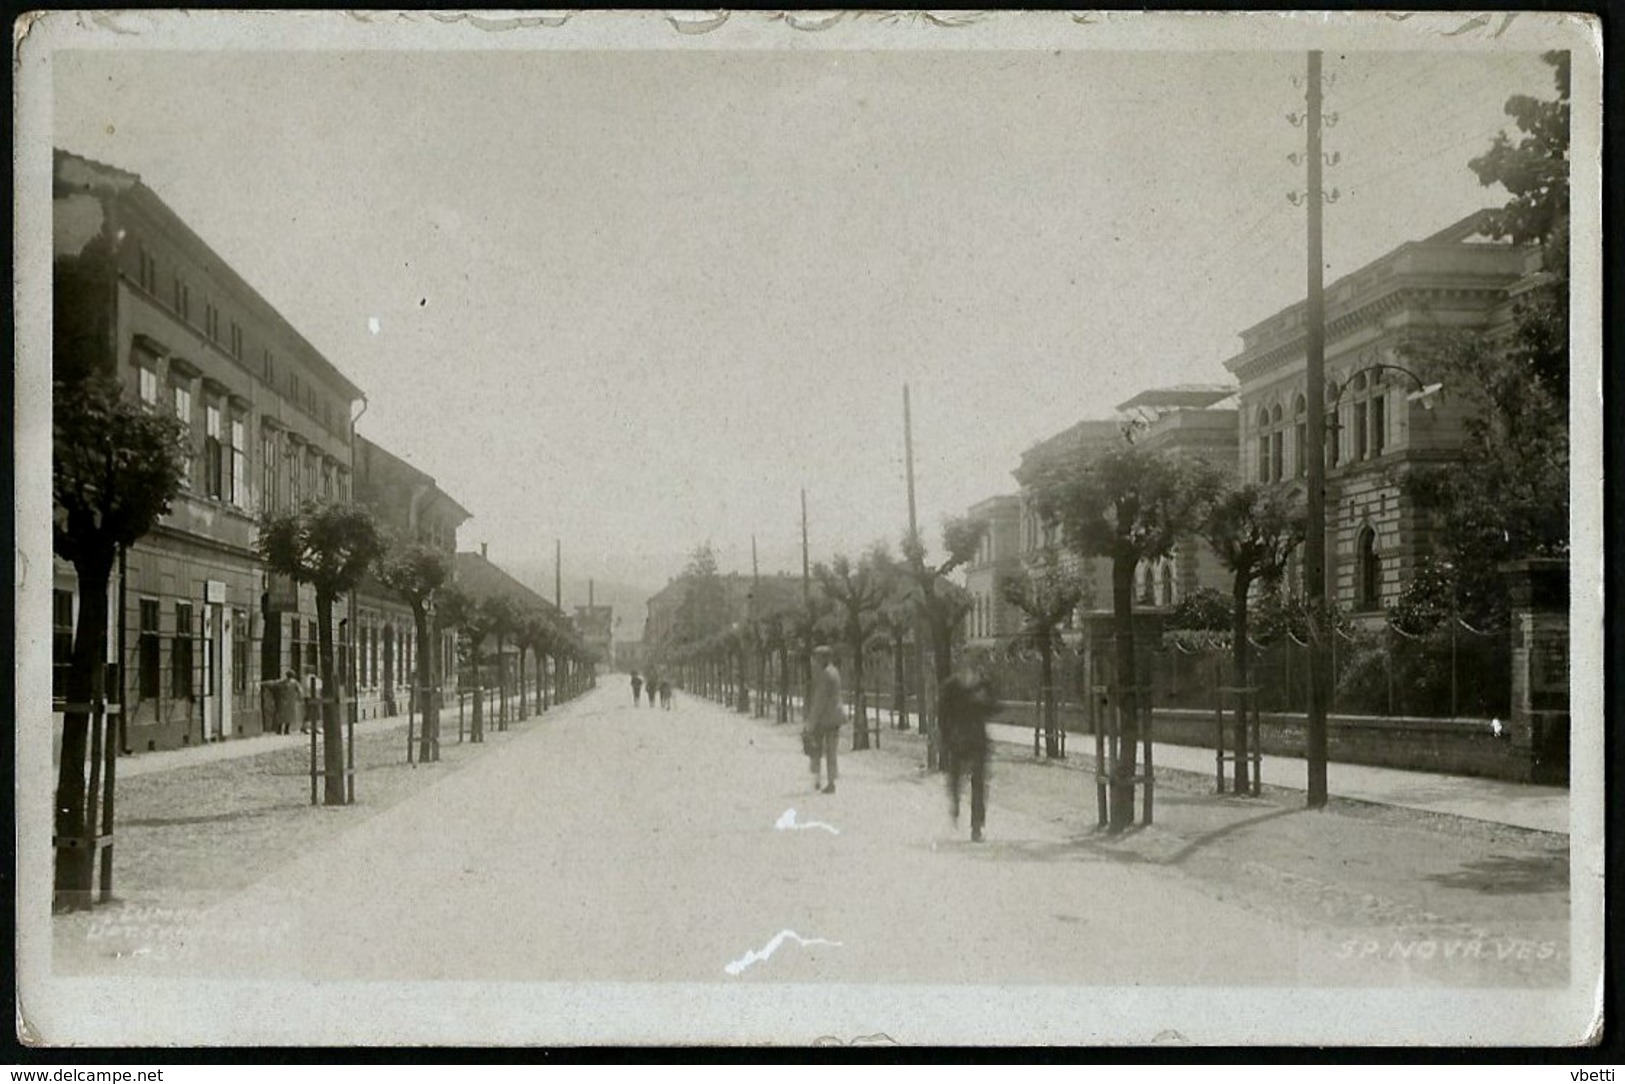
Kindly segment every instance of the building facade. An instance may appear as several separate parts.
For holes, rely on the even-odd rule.
[[[1415,372],[1414,349],[1437,337],[1463,332],[1496,332],[1510,321],[1510,293],[1535,266],[1535,251],[1486,237],[1479,212],[1423,240],[1409,242],[1326,287],[1325,397],[1327,406],[1326,595],[1351,614],[1375,617],[1398,597],[1420,561],[1431,552],[1430,524],[1405,493],[1404,478],[1418,466],[1450,462],[1461,445],[1464,408],[1449,395],[1427,386],[1428,374]],[[1295,304],[1241,332],[1242,350],[1224,364],[1240,381],[1240,473],[1243,480],[1302,486],[1307,475],[1306,408],[1305,304]],[[1301,561],[1295,561],[1287,582],[1301,582]]]
[[[1001,588],[1002,581],[1022,566],[1022,503],[1019,495],[1009,494],[985,499],[967,510],[967,517],[986,524],[982,540],[974,556],[963,567],[963,585],[971,599],[971,608],[965,619],[965,637],[969,644],[988,645],[1006,642],[1022,629],[1023,613],[1004,599]]]
[[[1140,425],[1134,441],[1141,447],[1200,460],[1233,475],[1237,459],[1238,427],[1237,389],[1230,385],[1189,384],[1149,389],[1118,405],[1117,410]],[[1181,537],[1168,557],[1142,563],[1136,571],[1136,604],[1145,607],[1170,608],[1200,588],[1230,592],[1231,574],[1208,544],[1196,533]]]
[[[439,550],[454,564],[457,529],[471,514],[440,488],[434,478],[364,437],[356,437],[355,497],[370,508],[385,535],[396,542],[416,542]],[[411,688],[415,685],[418,650],[416,623],[409,605],[369,574],[356,592],[353,637],[346,633],[344,639],[355,643],[354,675],[356,710],[361,719],[391,716],[406,711]],[[443,629],[435,639],[435,669],[443,683],[446,675],[456,675],[456,633]]]
[[[191,434],[192,451],[182,490],[168,515],[126,554],[122,611],[113,599],[109,662],[121,662],[128,702],[123,745],[133,751],[167,748],[261,732],[270,707],[260,683],[290,669],[307,676],[316,665],[315,605],[312,590],[268,577],[256,553],[257,515],[317,496],[346,500],[351,492],[353,407],[361,392],[132,173],[57,150],[53,176],[54,305],[57,365],[92,341],[90,363],[115,375],[129,396],[182,419]],[[55,644],[71,643],[71,623],[78,604],[72,567],[57,561],[54,570]]]

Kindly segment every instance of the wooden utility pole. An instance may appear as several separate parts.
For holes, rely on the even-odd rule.
[[[1306,745],[1308,807],[1321,808],[1327,803],[1327,721],[1329,637],[1335,634],[1329,623],[1326,602],[1325,550],[1327,526],[1325,499],[1326,469],[1324,398],[1325,317],[1323,283],[1322,220],[1323,211],[1321,126],[1322,116],[1321,52],[1309,51],[1307,63],[1307,283],[1305,340],[1307,393],[1306,439],[1308,455],[1307,532],[1305,542],[1305,591],[1309,606],[1309,673]]]
[[[935,727],[930,724],[926,704],[925,657],[925,634],[923,618],[920,608],[916,607],[914,621],[916,718],[921,730],[932,736],[927,749],[927,768],[933,770],[937,767],[938,753],[934,739]],[[909,526],[910,538],[923,545],[918,533],[915,488],[910,389],[906,382],[903,387],[905,457]],[[923,577],[926,572],[922,556],[914,570],[917,576]],[[919,586],[924,591],[923,581]]]
[[[802,576],[803,612],[810,631],[811,608],[810,597],[810,557],[808,541],[808,527],[806,493],[804,486],[800,492],[801,506],[801,526],[803,569]],[[810,706],[812,667],[812,646],[810,642],[804,645],[804,658],[806,679],[804,683],[803,714],[804,719]]]

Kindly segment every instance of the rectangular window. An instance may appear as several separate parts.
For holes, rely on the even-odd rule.
[[[1373,397],[1370,404],[1371,427],[1371,434],[1370,439],[1373,456],[1380,456],[1384,451],[1386,444],[1386,397],[1380,394]]]
[[[242,358],[243,335],[241,326],[233,320],[230,325],[230,353],[234,358]]]
[[[249,618],[246,610],[239,609],[234,611],[232,648],[233,675],[232,680],[233,692],[240,695],[248,692],[249,666]]]
[[[67,677],[71,664],[73,640],[73,592],[69,590],[53,590],[52,651],[52,696],[58,700],[67,696]]]
[[[224,454],[221,436],[221,410],[216,404],[208,403],[205,413],[206,420],[204,450],[205,476],[205,495],[215,499],[221,499],[226,493],[224,482]]]
[[[1269,439],[1267,435],[1261,433],[1258,438],[1256,472],[1256,479],[1260,482],[1267,482],[1269,478]]]
[[[157,291],[157,283],[158,277],[156,259],[141,245],[139,253],[139,283],[142,290],[149,294],[155,295]]]
[[[305,456],[303,489],[308,498],[314,499],[319,495],[317,469],[318,454],[313,448],[308,450]]]
[[[177,384],[172,389],[176,416],[186,427],[189,433],[192,423],[192,408],[191,393],[188,387]],[[192,456],[189,449],[186,466],[182,473],[181,484],[182,488],[190,489],[192,482]]]
[[[1307,473],[1307,450],[1306,423],[1299,421],[1295,427],[1294,455],[1296,476],[1300,478],[1305,477]]]
[[[1352,459],[1357,462],[1367,458],[1368,448],[1368,412],[1366,400],[1356,401],[1353,407],[1353,417],[1352,432],[1353,446],[1351,450]]]
[[[276,438],[274,430],[263,429],[261,439],[262,489],[261,498],[262,511],[270,512],[280,509],[278,477],[280,477],[278,451]]]
[[[318,672],[319,664],[319,652],[318,625],[316,621],[312,620],[308,622],[308,640],[306,644],[306,664],[310,673],[314,674]]]
[[[268,349],[263,354],[262,371],[263,379],[267,385],[275,387],[275,360],[273,352]]]
[[[324,499],[331,499],[333,495],[333,471],[331,462],[325,459],[321,463],[321,491]]]
[[[176,623],[171,652],[171,696],[176,699],[193,699],[193,641],[194,631],[192,627],[193,609],[190,603],[178,603],[174,606]]]
[[[229,464],[230,472],[228,490],[232,504],[240,508],[248,508],[248,501],[246,439],[246,421],[242,416],[234,413],[230,423]]]
[[[212,302],[205,302],[205,332],[211,341],[219,342],[219,312]]]
[[[152,599],[141,599],[139,604],[138,661],[138,686],[136,691],[139,700],[156,699],[160,693],[160,654],[159,601]]]
[[[301,619],[296,616],[289,619],[289,641],[290,649],[287,669],[293,670],[296,674],[302,674],[302,639],[300,634],[302,627]]]
[[[142,403],[155,408],[158,403],[158,376],[155,368],[147,364],[136,364],[138,398]]]
[[[1271,481],[1281,481],[1284,477],[1284,466],[1283,462],[1284,448],[1284,431],[1278,430],[1271,435],[1271,460],[1272,472]]]

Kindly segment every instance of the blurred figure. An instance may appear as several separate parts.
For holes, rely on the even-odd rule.
[[[962,781],[968,776],[971,802],[971,840],[981,842],[986,816],[986,786],[988,751],[987,721],[998,709],[987,678],[966,660],[961,659],[957,670],[943,685],[940,691],[938,717],[951,812],[956,824],[959,818]]]
[[[661,707],[665,710],[670,710],[672,703],[672,688],[669,679],[662,677],[659,683],[659,694]]]
[[[815,789],[827,794],[835,793],[840,730],[845,720],[841,699],[841,679],[830,646],[820,645],[815,648],[811,698],[803,731],[804,750],[809,757],[810,769],[815,778]],[[821,760],[825,770],[826,781],[821,787],[819,777]]]
[[[633,671],[630,676],[630,681],[634,699],[634,707],[639,706],[643,683],[642,678],[638,671]]]
[[[268,725],[263,727],[266,733],[290,734],[295,723],[302,722],[304,697],[301,685],[293,670],[287,668],[281,678],[266,680],[259,684],[270,693],[272,712]]]

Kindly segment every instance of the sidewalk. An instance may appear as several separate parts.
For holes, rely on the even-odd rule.
[[[1327,767],[1329,793],[1337,797],[1498,823],[1516,827],[1565,835],[1569,834],[1569,789],[1520,784],[1497,780],[1331,762]],[[1153,742],[1153,768],[1198,773],[1211,782],[1215,777],[1214,751],[1206,748]],[[1299,756],[1263,755],[1261,781],[1264,785],[1299,790],[1306,789],[1306,761]],[[995,724],[988,729],[993,740],[1032,748],[1033,730],[1029,727]],[[1093,757],[1093,736],[1068,733],[1070,751]]]
[[[287,735],[266,734],[230,739],[176,749],[141,753],[119,758],[117,770],[118,778],[125,779],[204,764],[250,757],[288,747],[309,747],[310,734],[295,732]],[[353,728],[358,736],[395,729],[405,730],[407,717],[403,714],[357,722]],[[442,716],[442,732],[446,725]],[[403,756],[405,738],[402,734]]]

